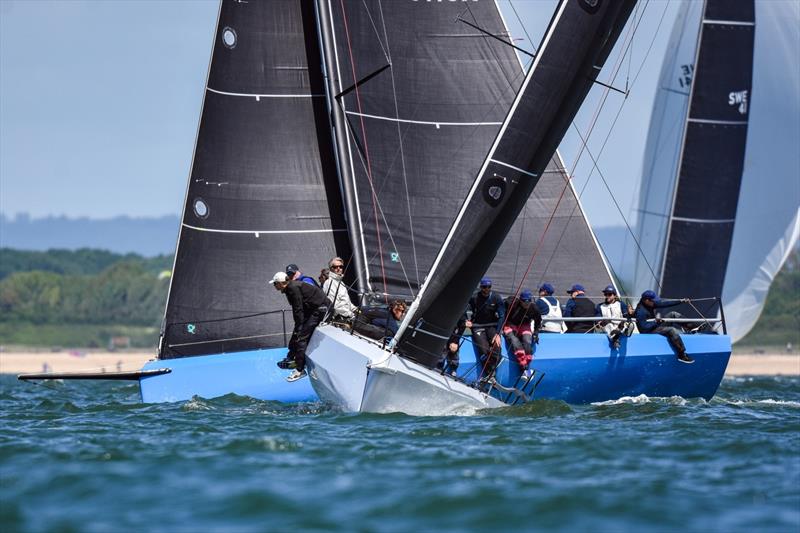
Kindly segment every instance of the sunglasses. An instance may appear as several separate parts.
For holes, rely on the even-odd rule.
[[[329,268],[332,270],[339,270],[343,269],[343,265],[333,265]]]

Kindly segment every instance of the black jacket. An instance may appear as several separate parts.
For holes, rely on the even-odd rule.
[[[514,302],[514,297],[510,297],[505,300],[505,305],[507,312],[506,321],[506,325],[517,327],[525,322],[533,320],[534,324],[533,332],[538,333],[541,327],[542,319],[541,313],[535,303],[531,302],[526,310],[520,301]]]
[[[472,312],[472,316],[473,328],[494,326],[499,330],[504,320],[505,310],[505,306],[501,297],[492,291],[487,298],[479,291],[470,298],[469,303],[469,308]]]
[[[303,282],[294,280],[289,282],[284,292],[287,299],[292,308],[293,316],[295,325],[293,329],[297,330],[305,321],[313,313],[321,307],[327,306],[331,305],[325,294],[319,287]]]
[[[572,298],[568,301],[565,316],[570,317],[595,317],[596,306],[594,302],[582,294]],[[567,322],[567,332],[583,333],[591,331],[594,326],[595,322],[591,321],[587,322]]]

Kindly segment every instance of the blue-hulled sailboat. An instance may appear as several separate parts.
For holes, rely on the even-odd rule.
[[[494,0],[467,3],[274,0],[270,2],[222,0],[158,355],[138,376],[144,402],[182,401],[197,396],[210,398],[231,393],[288,402],[318,399],[309,379],[288,384],[275,363],[284,357],[292,326],[285,300],[266,284],[273,273],[294,262],[313,276],[333,256],[345,257],[354,294],[419,301],[420,292],[526,77]],[[687,336],[686,345],[697,363],[689,367],[678,364],[663,337],[639,335],[624,340],[619,350],[610,348],[604,334],[547,336],[537,348],[535,366],[541,377],[535,396],[576,402],[599,401],[640,394],[711,398],[720,382],[730,353],[730,340],[724,335]],[[524,278],[531,286],[547,280],[562,289],[579,280],[595,295],[613,280],[551,139],[549,154],[538,153],[536,187],[507,219],[503,234],[481,272],[489,271],[498,291],[511,295]],[[510,387],[519,381],[514,366],[506,362],[498,369],[497,386]],[[463,364],[457,386],[469,389],[474,368]],[[603,1],[570,0],[583,10],[606,9]],[[327,324],[319,329],[339,339],[353,334]],[[516,179],[526,174],[513,165],[494,173]],[[527,256],[536,246],[539,257],[525,277]],[[461,306],[460,299],[442,295],[441,306]],[[462,360],[468,360],[473,349],[465,342]],[[477,226],[486,223],[480,215],[471,222]],[[365,363],[356,374],[370,374]]]

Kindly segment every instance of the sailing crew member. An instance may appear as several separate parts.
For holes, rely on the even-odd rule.
[[[457,377],[457,369],[460,363],[459,352],[461,345],[461,340],[465,330],[467,319],[470,313],[466,311],[459,320],[449,338],[446,345],[443,356],[437,366],[442,372],[450,375],[453,377]]]
[[[471,329],[473,343],[476,348],[476,356],[479,369],[478,379],[493,375],[494,371],[501,359],[500,333],[505,316],[505,304],[500,296],[492,291],[492,282],[490,278],[486,277],[481,279],[478,292],[471,297],[468,305],[472,315],[471,319],[466,321],[466,327]]]
[[[352,303],[349,297],[348,288],[342,281],[344,269],[344,261],[339,257],[335,257],[329,261],[329,270],[328,277],[324,282],[322,288],[326,296],[333,304],[333,316],[348,320],[352,319],[356,311],[356,307]]]
[[[354,323],[353,328],[355,331],[367,337],[377,340],[381,340],[395,335],[404,316],[406,311],[406,303],[402,300],[398,299],[392,301],[387,308],[363,308],[359,310],[358,315]]]
[[[548,283],[543,283],[538,290],[539,297],[536,301],[536,305],[542,317],[542,323],[541,332],[545,332],[562,333],[566,331],[565,323],[561,321],[553,320],[562,318],[562,312],[559,300],[553,296],[554,290],[553,286]]]
[[[514,297],[510,297],[505,300],[507,312],[505,323],[502,330],[510,350],[514,355],[522,371],[526,370],[533,358],[532,349],[532,344],[538,344],[538,335],[542,325],[542,317],[537,305],[532,304],[533,296],[531,290],[523,289],[520,294],[518,301],[514,302]],[[533,320],[533,332],[530,328]]]
[[[665,325],[661,321],[661,317],[656,314],[656,309],[666,308],[689,302],[689,299],[673,300],[659,299],[656,293],[651,290],[647,290],[642,293],[640,301],[635,310],[636,323],[640,333],[655,333],[665,336],[676,353],[678,361],[689,364],[693,363],[694,359],[687,355],[685,346],[680,336],[681,330],[675,327]],[[682,314],[675,312],[669,312],[663,318],[682,318]]]
[[[307,283],[316,287],[320,287],[312,277],[304,275],[296,264],[288,264],[285,271],[290,280],[300,281]]]
[[[324,286],[325,282],[329,278],[330,270],[329,268],[324,268],[322,269],[321,269],[319,277],[318,276],[318,281],[320,286]]]
[[[595,317],[595,303],[585,295],[585,288],[580,284],[575,284],[567,292],[570,296],[563,313],[563,317]],[[574,333],[585,333],[591,331],[594,327],[594,322],[590,321],[586,322],[567,322],[567,332]]]
[[[629,304],[626,306],[621,302],[617,294],[616,288],[612,284],[603,289],[604,301],[596,306],[596,316],[611,319],[599,323],[609,338],[609,342],[614,349],[619,349],[620,345],[620,339],[622,335],[628,336],[632,335],[635,329],[635,323],[629,319],[633,317],[633,308]]]
[[[287,381],[292,382],[306,376],[305,365],[305,353],[309,339],[320,322],[324,317],[331,303],[319,287],[295,280],[291,280],[285,272],[277,272],[273,277],[271,282],[275,289],[283,293],[291,306],[294,320],[294,326],[292,336],[289,343],[289,351],[285,359],[277,363],[280,368],[294,368],[293,372],[287,377]]]

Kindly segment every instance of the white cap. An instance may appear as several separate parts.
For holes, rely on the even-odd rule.
[[[273,277],[270,283],[274,285],[274,284],[279,282],[282,283],[287,282],[289,279],[286,273],[281,271],[282,272],[276,272]]]

